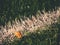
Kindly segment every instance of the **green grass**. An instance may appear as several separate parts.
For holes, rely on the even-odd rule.
[[[39,33],[37,32],[35,33],[31,33],[30,35],[23,37],[22,38],[22,39],[17,40],[13,40],[15,41],[10,44],[13,45],[57,45],[57,41],[56,43],[57,37],[57,30],[46,30]]]
[[[23,39],[16,39],[11,43],[9,44],[12,45],[57,45],[57,31],[59,30],[55,30],[49,29],[50,30],[37,31],[35,33],[31,33],[28,35],[21,38]],[[8,45],[8,44],[7,43],[7,45]]]

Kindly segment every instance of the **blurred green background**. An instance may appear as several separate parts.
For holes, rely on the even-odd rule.
[[[38,10],[42,12],[42,10],[49,11],[50,10],[51,11],[56,10],[59,6],[60,8],[60,0],[0,0],[0,25],[4,25],[9,21],[13,22],[11,21],[16,19],[15,18],[19,19],[19,21],[21,17],[22,19],[25,15],[27,17],[32,17],[30,16],[35,15]],[[14,42],[10,43],[5,41],[4,44],[5,45],[57,45],[57,41],[60,39],[56,37],[58,37],[58,33],[60,33],[60,22],[59,24],[57,23],[53,24],[48,28],[50,29],[45,30],[41,31],[43,32],[39,31],[39,28],[37,32],[30,34],[27,36],[21,38],[23,39],[19,40],[14,40]],[[38,33],[39,32],[41,33]]]
[[[31,17],[33,14],[34,16],[39,9],[42,13],[42,10],[49,11],[47,10],[53,11],[51,10],[56,10],[59,6],[60,8],[60,0],[0,0],[0,25],[5,25],[5,23],[7,23],[10,19],[11,23],[13,19],[14,21],[16,17],[18,19],[25,17],[23,16],[30,17]]]

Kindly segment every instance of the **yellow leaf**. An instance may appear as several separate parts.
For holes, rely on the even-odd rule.
[[[14,33],[17,38],[22,38],[22,36],[21,32],[16,32]]]

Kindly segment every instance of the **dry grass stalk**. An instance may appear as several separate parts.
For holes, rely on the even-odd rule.
[[[17,31],[20,31],[22,34],[23,37],[25,35],[25,31],[29,32],[33,32],[39,28],[45,27],[47,25],[51,25],[53,23],[57,22],[57,20],[60,15],[60,9],[56,10],[58,11],[49,12],[51,13],[44,12],[44,14],[40,14],[42,13],[38,14],[37,12],[36,16],[37,14],[36,18],[35,16],[32,16],[32,20],[27,17],[28,18],[23,21],[22,18],[20,23],[20,21],[16,19],[17,20],[13,21],[13,25],[11,25],[10,21],[9,23],[4,26],[6,27],[0,26],[1,30],[0,31],[1,35],[0,33],[0,38],[3,38],[5,41],[6,37],[10,37],[9,38],[11,41],[14,37],[14,33]]]

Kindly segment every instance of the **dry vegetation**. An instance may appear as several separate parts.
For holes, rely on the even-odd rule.
[[[22,34],[22,36],[28,35],[26,33],[32,32],[31,33],[35,31],[39,28],[40,29],[45,29],[45,27],[57,22],[58,17],[59,19],[60,13],[60,9],[56,10],[58,11],[48,12],[48,13],[44,11],[43,12],[44,14],[39,13],[41,12],[37,12],[36,17],[34,16],[32,16],[32,19],[27,18],[29,17],[25,17],[26,19],[25,20],[21,19],[21,23],[20,21],[16,19],[15,22],[14,20],[12,26],[10,22],[3,27],[4,26],[0,26],[0,43],[3,43],[3,39],[4,40],[8,38],[8,40],[11,40],[12,41],[15,37],[14,33],[18,31]]]

